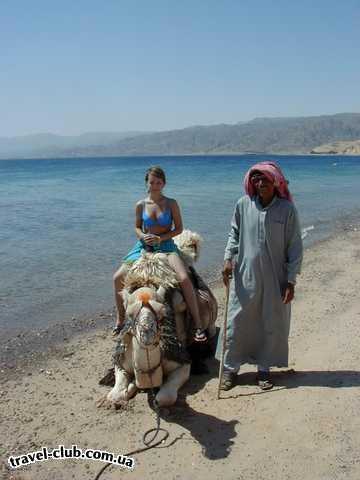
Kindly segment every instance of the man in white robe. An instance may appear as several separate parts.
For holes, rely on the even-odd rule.
[[[269,389],[273,386],[270,375],[270,367],[288,367],[288,340],[290,324],[290,303],[294,297],[296,277],[300,271],[302,260],[302,246],[301,231],[297,213],[285,179],[279,167],[271,162],[262,162],[253,166],[247,173],[244,180],[246,194],[237,202],[233,216],[224,258],[223,277],[224,282],[230,289],[224,368],[221,389],[228,390],[234,386],[240,366],[245,363],[258,365],[258,383],[261,389]],[[221,333],[216,354],[217,359],[221,357],[222,332]]]

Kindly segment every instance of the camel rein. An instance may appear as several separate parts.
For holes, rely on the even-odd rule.
[[[165,429],[160,427],[160,408],[157,403],[155,399],[155,392],[154,388],[150,389],[152,405],[156,413],[156,427],[149,429],[145,431],[142,437],[142,441],[145,446],[122,455],[128,457],[135,454],[141,453],[156,447],[165,442],[169,436],[169,432]],[[108,462],[101,468],[94,479],[95,480],[99,480],[104,471],[110,466],[112,466],[115,464]],[[156,437],[158,436],[160,432],[163,432],[163,436],[155,442]],[[154,434],[149,440],[148,437],[152,433]]]
[[[155,396],[155,388],[153,387],[151,375],[150,374],[150,379],[152,386],[151,390],[150,390],[152,406],[156,413],[156,427],[149,429],[145,431],[142,437],[142,441],[145,447],[140,448],[123,455],[127,457],[136,454],[141,453],[156,447],[165,442],[169,436],[169,432],[165,429],[160,427],[160,408],[156,401]],[[104,471],[110,466],[114,463],[108,462],[100,469],[96,476],[94,480],[99,480]],[[158,316],[150,304],[145,305],[150,309],[155,316],[157,324],[159,324],[160,320]],[[159,440],[155,441],[160,432],[163,432],[163,436]],[[149,371],[142,373],[150,373],[157,368],[158,368],[158,364],[154,369],[149,369]],[[148,436],[153,433],[152,437],[148,440]],[[146,350],[148,355],[148,348],[142,347]],[[139,312],[135,319],[134,323],[139,315],[140,311]],[[138,370],[141,372],[143,370]],[[149,364],[149,358],[148,361]]]

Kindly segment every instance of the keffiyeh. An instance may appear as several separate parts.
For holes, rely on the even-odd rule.
[[[246,194],[252,197],[256,195],[256,190],[254,186],[251,181],[252,174],[256,172],[260,172],[273,182],[276,188],[278,196],[286,199],[291,202],[293,201],[292,197],[288,188],[288,183],[282,172],[280,168],[276,163],[269,161],[265,161],[256,164],[251,167],[246,174],[244,178],[244,186]]]

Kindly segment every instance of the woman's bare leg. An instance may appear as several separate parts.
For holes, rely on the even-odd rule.
[[[169,254],[168,259],[169,263],[175,271],[185,298],[186,303],[189,309],[193,319],[196,329],[203,330],[203,328],[200,316],[199,309],[195,292],[187,271],[185,266],[181,258],[176,254]],[[203,340],[206,340],[206,336],[204,336]]]
[[[117,310],[116,327],[120,327],[123,325],[125,318],[125,308],[124,308],[122,295],[120,293],[124,286],[124,281],[127,273],[129,269],[129,264],[123,264],[115,273],[113,277],[116,308]]]

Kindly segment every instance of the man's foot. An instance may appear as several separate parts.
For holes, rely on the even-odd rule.
[[[206,331],[199,328],[195,330],[194,340],[197,342],[203,342],[207,341],[207,336],[205,332]]]
[[[258,382],[258,386],[259,386],[261,390],[269,390],[273,388],[273,384],[270,377],[270,373],[268,372],[258,372],[257,380]]]
[[[123,327],[123,325],[116,325],[112,331],[112,335],[115,336],[117,336],[121,331]]]
[[[237,374],[233,372],[229,371],[224,371],[223,374],[221,382],[220,389],[225,391],[229,390],[235,386]]]

